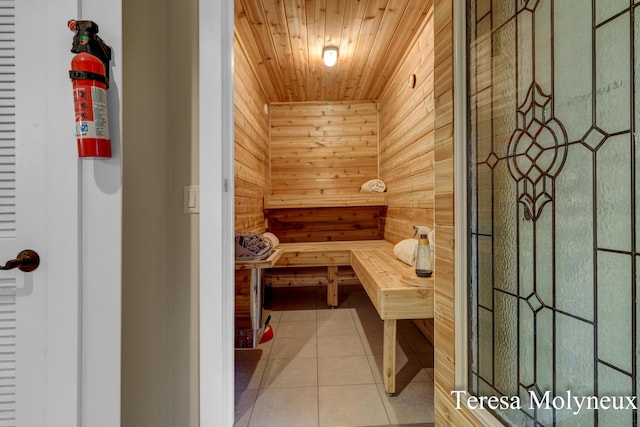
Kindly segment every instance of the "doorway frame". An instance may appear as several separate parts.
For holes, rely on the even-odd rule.
[[[233,57],[234,3],[230,0],[207,1],[199,0],[199,152],[200,211],[199,338],[199,403],[200,427],[231,426],[234,421],[234,346],[233,342],[234,312],[234,273],[232,244],[234,232],[234,205],[233,96]]]

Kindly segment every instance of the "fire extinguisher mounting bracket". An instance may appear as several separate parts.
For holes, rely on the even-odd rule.
[[[86,20],[68,20],[68,28],[75,33],[72,44],[71,53],[77,53],[86,52],[97,57],[104,63],[106,72],[105,83],[109,87],[109,62],[111,59],[111,48],[97,35],[99,28],[95,22]]]
[[[99,74],[86,71],[70,70],[69,73],[71,80],[92,80],[101,82],[107,85],[106,77]]]

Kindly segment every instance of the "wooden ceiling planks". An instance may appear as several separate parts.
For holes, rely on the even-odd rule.
[[[387,80],[395,69],[426,16],[432,2],[423,0],[235,0],[235,15],[236,37],[250,61],[270,102],[282,102],[378,100]],[[326,67],[322,61],[322,51],[325,46],[339,46],[338,63],[333,67]]]

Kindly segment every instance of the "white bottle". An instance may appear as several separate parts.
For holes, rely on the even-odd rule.
[[[413,226],[419,236],[419,237],[416,255],[416,262],[415,269],[417,277],[430,277],[432,274],[432,267],[431,246],[428,238],[429,228],[425,226]]]

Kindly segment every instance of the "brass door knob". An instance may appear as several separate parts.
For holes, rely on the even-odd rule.
[[[31,250],[23,250],[18,254],[16,258],[8,261],[6,263],[4,266],[0,267],[0,270],[10,270],[15,268],[19,268],[22,272],[30,272],[36,269],[39,265],[40,261],[40,257],[35,251]]]

